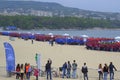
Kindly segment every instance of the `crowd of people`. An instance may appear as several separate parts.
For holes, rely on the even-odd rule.
[[[34,76],[36,76],[36,80],[38,80],[39,72],[40,71],[36,68],[30,67],[32,66],[28,63],[25,63],[25,65],[21,64],[22,65],[18,64],[17,63],[16,70],[16,80],[30,80],[31,73],[34,72]]]
[[[99,63],[98,70],[99,76],[99,80],[103,80],[101,79],[106,80],[107,80],[108,74],[110,75],[110,80],[113,80],[114,78],[114,70],[117,71],[116,67],[114,66],[112,62],[110,62],[109,66],[105,63],[103,68],[101,63],[100,65]]]
[[[114,66],[112,62],[110,62],[109,66],[105,63],[103,67],[102,68],[102,64],[99,64],[98,69],[99,80],[107,80],[108,78],[108,73],[110,76],[110,80],[114,80],[114,71],[117,71],[116,67]],[[63,79],[66,75],[67,78],[74,78],[72,79],[77,78],[77,72],[76,74],[77,68],[77,63],[75,61],[74,59],[72,64],[71,66],[70,61],[67,62],[69,63],[65,62],[62,67],[62,73],[63,71],[62,76]],[[81,71],[83,75],[84,80],[88,80],[88,68],[85,62],[81,69]],[[72,70],[72,75],[71,72],[71,68]]]
[[[30,80],[31,73],[32,71],[34,72],[34,76],[36,76],[36,80],[38,80],[39,72],[40,70],[36,68],[32,68],[29,63],[25,63],[25,65],[21,64],[22,65],[18,64],[17,63],[16,70],[16,80],[21,79],[21,80],[25,79],[26,80]],[[70,61],[66,62],[61,66],[63,67],[60,67],[60,70],[62,73],[61,77],[64,78],[70,78],[74,79],[78,78],[77,70],[78,68],[78,63],[77,65],[76,60],[73,60],[73,61],[71,64]],[[102,64],[99,64],[98,67],[98,73],[99,77],[98,75],[99,80],[107,80],[108,78],[108,73],[110,76],[110,80],[114,80],[114,71],[117,71],[116,67],[114,66],[112,62],[110,62],[109,66],[105,63],[103,67],[102,68]],[[50,59],[48,59],[47,63],[45,65],[46,79],[49,80],[53,80],[52,77],[52,67],[51,69],[52,60]],[[88,68],[85,62],[81,68],[81,71],[83,75],[84,80],[88,80],[89,79],[88,74]]]
[[[75,60],[74,59],[72,64],[71,65],[70,61],[64,63],[62,67],[62,73],[63,71],[62,76],[63,79],[66,75],[67,78],[71,78],[71,69],[72,71],[72,78],[77,78],[77,64]]]

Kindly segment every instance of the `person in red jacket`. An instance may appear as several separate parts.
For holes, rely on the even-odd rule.
[[[36,76],[36,80],[38,80],[39,72],[39,71],[36,67],[34,70],[34,76]]]

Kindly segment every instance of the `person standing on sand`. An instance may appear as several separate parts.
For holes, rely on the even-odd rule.
[[[110,76],[110,80],[113,80],[114,78],[114,70],[117,71],[116,67],[114,66],[112,62],[110,62],[109,69]]]
[[[83,64],[85,65],[83,65],[81,70],[83,74],[84,80],[88,80],[88,69],[86,65],[86,63]]]
[[[26,69],[26,76],[28,80],[30,80],[30,79],[31,74],[30,76],[32,69],[30,65],[31,64],[27,64]]]
[[[52,47],[54,44],[54,40],[52,39],[50,39],[49,42],[51,45]]]
[[[103,79],[103,73],[102,64],[99,64],[98,68],[99,80]]]
[[[62,67],[62,73],[63,71],[62,78],[64,78],[64,76],[66,76],[67,64],[66,62],[65,62]]]
[[[109,73],[107,64],[105,62],[104,68],[103,66],[103,71],[104,75],[103,73],[104,77],[103,75],[103,80],[107,80],[108,73]]]
[[[47,74],[47,80],[49,80],[49,76],[50,78],[50,80],[52,80],[52,76],[51,69],[52,60],[50,59],[49,58],[45,66],[45,70]]]
[[[77,64],[75,60],[73,60],[72,67],[72,78],[75,78],[73,79],[77,78]]]
[[[21,76],[21,80],[23,80],[24,74],[24,67],[22,63],[21,65],[21,69],[20,70]]]
[[[38,54],[36,52],[35,59],[37,65],[38,58]]]
[[[32,45],[33,43],[33,38],[31,41]]]
[[[19,80],[20,74],[20,64],[17,64],[16,69],[16,80]]]
[[[68,61],[67,68],[67,78],[70,78],[71,76],[71,65],[70,61]]]
[[[37,68],[36,68],[32,71],[34,71],[34,76],[36,76],[36,80],[38,80],[39,73],[39,69]]]
[[[27,63],[25,63],[24,70],[24,77],[26,80],[27,76],[26,78],[26,72],[27,74],[26,69]]]

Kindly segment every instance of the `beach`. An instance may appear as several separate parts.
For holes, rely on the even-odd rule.
[[[119,71],[120,69],[120,61],[119,63],[120,57],[120,53],[118,52],[99,51],[93,50],[88,50],[84,47],[86,46],[74,45],[63,45],[55,44],[52,46],[47,42],[33,41],[33,45],[31,42],[31,40],[26,40],[15,38],[14,39],[16,40],[12,41],[8,39],[10,38],[7,36],[2,36],[0,35],[0,66],[6,67],[5,51],[3,43],[6,42],[10,43],[14,49],[15,54],[15,58],[16,64],[18,63],[22,64],[29,63],[34,66],[36,66],[35,58],[35,54],[37,53],[41,55],[41,65],[44,66],[49,58],[52,60],[52,67],[58,68],[62,66],[64,62],[70,61],[72,64],[73,60],[76,60],[77,65],[78,63],[78,68],[81,68],[82,66],[85,61],[88,67],[88,68],[97,69],[99,64],[101,63],[104,67],[105,62],[106,63],[109,65],[110,62],[114,62],[113,63]],[[14,76],[10,78],[6,77],[5,76],[7,75],[3,75],[1,72],[0,75],[0,79],[3,80],[16,80]],[[62,80],[62,78],[54,78],[54,80]],[[35,79],[32,75],[32,80],[36,80]],[[42,80],[45,80],[45,78],[42,78]],[[80,79],[75,79],[78,80]],[[97,72],[96,73],[97,75]]]

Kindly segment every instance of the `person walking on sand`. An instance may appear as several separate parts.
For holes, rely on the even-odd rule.
[[[75,60],[73,60],[72,67],[72,78],[75,78],[73,79],[77,78],[77,64]]]
[[[103,79],[103,73],[102,64],[99,64],[98,68],[99,80]]]
[[[83,64],[85,65],[83,65],[81,70],[83,74],[84,80],[88,80],[88,69],[86,65],[86,63]]]
[[[107,80],[107,77],[109,72],[108,71],[108,67],[106,63],[105,64],[103,68],[103,80]]]
[[[52,76],[51,69],[52,60],[50,59],[49,58],[45,66],[45,70],[47,74],[47,80],[49,80],[49,76],[50,78],[50,80],[52,80]]]
[[[116,67],[114,66],[112,62],[110,62],[109,68],[110,80],[113,80],[114,78],[114,70],[117,71]]]

